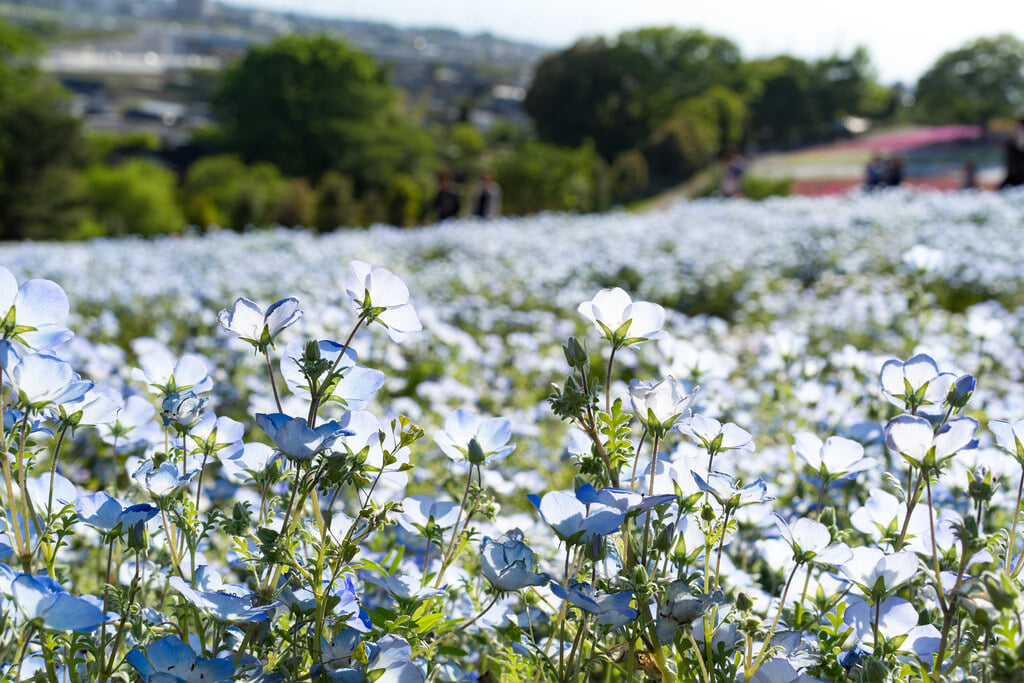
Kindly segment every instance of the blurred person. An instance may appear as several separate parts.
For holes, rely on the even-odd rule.
[[[722,157],[722,176],[720,186],[720,194],[724,197],[730,198],[740,196],[743,189],[743,176],[746,165],[745,161],[739,154],[735,148],[730,148]]]
[[[1024,185],[1024,117],[1019,122],[1016,131],[1007,142],[1006,151],[1006,175],[999,189]]]
[[[905,160],[900,156],[894,154],[887,163],[883,182],[886,187],[897,187],[901,185],[904,177],[904,172]]]
[[[885,173],[886,165],[883,157],[881,153],[876,152],[871,159],[866,167],[865,174],[865,189],[870,191],[879,187],[883,182]]]
[[[970,190],[979,189],[977,176],[978,170],[978,163],[975,157],[968,157],[963,166],[960,187],[961,190]]]
[[[444,169],[438,173],[438,189],[431,206],[433,212],[438,222],[457,217],[461,207],[461,199],[456,189],[451,171]]]
[[[497,217],[500,212],[502,193],[501,187],[495,180],[492,172],[485,170],[478,184],[472,206],[472,215],[485,220]]]

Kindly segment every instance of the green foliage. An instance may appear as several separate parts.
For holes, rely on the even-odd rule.
[[[398,118],[395,94],[382,70],[369,56],[327,36],[288,35],[267,46],[253,47],[241,62],[228,70],[214,100],[226,147],[248,161],[269,161],[288,175],[316,178],[331,169],[339,170],[354,179],[358,192],[368,187],[384,187],[396,172],[415,172],[423,162],[423,155],[431,149],[427,134]]]
[[[321,231],[331,231],[339,227],[350,227],[358,224],[359,207],[354,197],[352,180],[338,173],[331,170],[321,178],[318,188],[318,195],[315,210],[314,224]]]
[[[66,232],[82,220],[84,208],[83,187],[75,173],[85,163],[86,151],[79,122],[66,111],[63,91],[36,70],[30,60],[40,51],[37,41],[25,32],[0,22],[0,239],[38,238]]]
[[[604,164],[592,146],[585,146],[575,149],[567,149],[539,142],[527,142],[521,146],[508,150],[495,161],[496,174],[503,184],[503,209],[512,214],[525,214],[543,210],[578,211],[591,211],[601,208],[601,179],[598,174],[604,173]]]
[[[685,179],[713,160],[721,142],[721,131],[717,122],[718,112],[711,99],[704,97],[693,97],[679,104],[673,116],[662,124],[651,136],[647,149],[647,156],[653,183],[657,187],[664,187]]]
[[[423,191],[408,175],[398,174],[392,178],[385,190],[384,197],[386,208],[387,222],[392,225],[399,226],[407,226],[414,225],[420,216],[423,202]]]
[[[754,200],[759,200],[774,196],[787,196],[792,194],[793,178],[773,178],[745,175],[743,181],[743,192],[745,197]]]
[[[974,123],[985,127],[993,118],[1019,116],[1024,110],[1024,42],[1009,34],[1003,34],[998,36],[981,38],[942,55],[918,81],[915,108],[924,120],[937,123]]]
[[[307,223],[312,199],[307,193],[304,197],[289,197],[290,193],[307,189],[289,183],[272,164],[262,162],[248,167],[235,155],[217,155],[200,159],[188,169],[181,193],[188,221],[204,227],[215,224],[240,229],[248,225],[265,226],[282,218],[291,226],[293,218],[305,218]],[[278,217],[279,209],[283,214]]]
[[[614,201],[630,201],[640,197],[648,187],[649,171],[648,164],[643,154],[636,150],[629,150],[616,157],[609,171],[610,194]]]
[[[88,186],[91,208],[96,221],[106,227],[105,234],[119,236],[132,233],[146,235],[169,233],[180,230],[185,222],[176,202],[175,189],[176,180],[174,174],[154,163],[142,160],[133,160],[116,167],[97,165],[86,170],[85,179]]]

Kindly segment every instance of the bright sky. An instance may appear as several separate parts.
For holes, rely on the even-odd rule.
[[[406,27],[440,26],[471,33],[485,32],[555,47],[566,47],[580,37],[599,35],[613,36],[625,29],[665,25],[700,28],[736,41],[745,57],[769,56],[783,52],[806,58],[822,57],[836,51],[848,55],[860,43],[868,48],[882,81],[912,83],[943,53],[979,36],[1010,32],[1024,37],[1024,3],[1020,0],[228,0],[234,4],[391,23]]]

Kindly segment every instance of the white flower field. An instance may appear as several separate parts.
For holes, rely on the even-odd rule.
[[[815,681],[1010,681],[1024,666],[1021,491],[1024,481],[1024,222],[1024,194],[890,192],[760,202],[700,200],[645,214],[552,215],[401,230],[384,226],[320,235],[294,230],[0,247],[0,355],[3,421],[0,443],[0,680],[119,681]]]

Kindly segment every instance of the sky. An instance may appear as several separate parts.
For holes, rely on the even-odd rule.
[[[785,53],[805,58],[823,57],[833,53],[848,54],[858,45],[866,45],[882,82],[912,84],[943,53],[981,36],[1010,32],[1024,38],[1024,3],[1020,0],[229,0],[232,4],[391,23],[405,27],[444,27],[470,33],[490,32],[496,35],[558,48],[568,46],[581,37],[615,34],[633,28],[670,25],[701,29],[733,40],[747,59]]]

